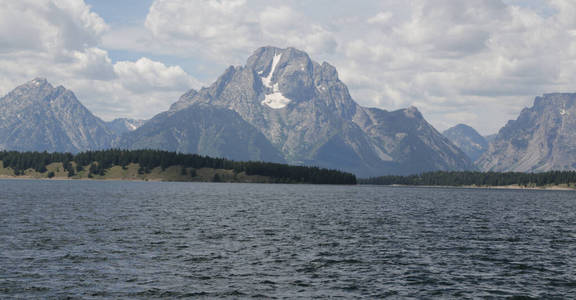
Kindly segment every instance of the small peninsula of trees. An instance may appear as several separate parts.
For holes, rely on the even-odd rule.
[[[493,172],[455,172],[440,171],[424,173],[419,175],[401,176],[384,176],[358,180],[360,184],[391,185],[433,186],[507,186],[516,185],[526,187],[538,187],[554,185],[576,186],[576,171],[555,171],[540,173],[531,173],[509,172],[505,173]]]
[[[163,170],[172,166],[180,166],[187,175],[186,168],[191,168],[190,175],[195,177],[195,169],[205,168],[233,170],[235,174],[243,172],[247,175],[257,175],[272,178],[274,182],[293,183],[328,184],[357,184],[355,175],[339,171],[305,166],[294,166],[283,164],[251,161],[247,162],[239,162],[221,158],[215,158],[193,154],[187,154],[157,150],[130,150],[112,149],[99,151],[88,151],[76,154],[65,153],[32,152],[0,151],[0,159],[3,163],[3,168],[11,168],[16,176],[23,175],[27,169],[32,169],[41,173],[47,172],[47,165],[54,163],[62,163],[64,170],[68,172],[68,176],[72,177],[79,172],[87,170],[89,178],[93,175],[105,175],[108,169],[114,166],[125,168],[130,164],[139,164],[139,174],[149,174],[152,169],[159,168]]]

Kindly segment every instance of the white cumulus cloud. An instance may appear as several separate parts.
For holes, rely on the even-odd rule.
[[[362,25],[355,24],[355,35],[339,36],[339,43],[343,46],[343,56],[335,57],[335,63],[341,70],[342,78],[350,85],[353,96],[360,102],[369,105],[393,109],[413,104],[421,108],[428,119],[442,130],[463,120],[485,133],[495,132],[509,119],[515,118],[523,107],[531,104],[533,97],[546,92],[559,91],[573,91],[574,46],[575,36],[571,30],[574,1],[551,1],[556,10],[552,15],[544,15],[528,7],[510,5],[498,0],[461,1],[451,0],[428,1],[422,0],[404,1],[410,10],[400,18],[395,18],[397,12],[393,6],[388,10],[386,4]]]
[[[137,93],[143,93],[158,90],[184,90],[188,89],[192,86],[198,86],[200,83],[191,77],[178,66],[167,66],[162,63],[153,61],[147,58],[142,58],[135,62],[127,61],[117,62],[114,66],[114,70],[123,86]]]
[[[132,39],[132,44],[120,41],[130,39],[129,35],[117,36],[111,35],[107,40],[109,46],[134,49],[143,45],[148,45],[157,52],[175,54],[183,57],[198,56],[229,64],[240,63],[246,59],[246,55],[258,47],[266,45],[293,46],[314,53],[330,52],[335,48],[336,43],[330,32],[317,22],[281,1],[215,0],[155,0],[151,7],[145,22],[149,35],[144,34]]]

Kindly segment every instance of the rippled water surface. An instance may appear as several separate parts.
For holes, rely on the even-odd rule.
[[[181,183],[1,180],[0,185],[0,298],[76,298],[89,299],[134,298],[405,298],[576,298],[576,192],[403,188],[359,186],[354,187],[334,186]]]

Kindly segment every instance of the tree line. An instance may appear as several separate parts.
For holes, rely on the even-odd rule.
[[[295,166],[283,164],[253,161],[243,162],[234,161],[222,158],[216,158],[194,154],[187,154],[157,150],[133,150],[111,149],[107,150],[82,152],[77,154],[65,153],[32,152],[0,151],[0,159],[3,163],[4,167],[13,169],[15,175],[23,175],[25,170],[33,169],[41,173],[47,172],[46,166],[52,163],[62,163],[70,178],[78,172],[85,170],[94,175],[104,175],[108,169],[114,166],[120,166],[125,168],[130,164],[139,164],[139,174],[149,174],[152,169],[159,167],[163,170],[171,166],[179,166],[192,169],[207,168],[232,170],[236,173],[244,172],[248,175],[258,175],[274,178],[277,182],[296,183],[327,184],[357,184],[355,175],[340,171],[307,166]]]
[[[438,171],[434,172],[429,172],[417,175],[403,176],[384,176],[358,180],[360,184],[390,185],[439,186],[500,186],[517,185],[526,187],[533,186],[562,185],[567,185],[572,186],[576,185],[576,171],[553,171],[541,173],[499,172],[449,171]]]

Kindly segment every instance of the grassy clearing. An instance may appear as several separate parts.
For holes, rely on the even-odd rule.
[[[42,179],[50,179],[103,180],[151,181],[169,181],[192,182],[233,182],[256,183],[270,183],[274,182],[271,178],[263,176],[253,175],[246,175],[244,172],[236,173],[232,170],[205,168],[198,169],[186,168],[179,166],[171,166],[163,170],[159,167],[153,169],[148,173],[141,173],[139,164],[130,164],[123,168],[122,166],[114,166],[106,170],[104,175],[89,174],[89,165],[83,167],[81,171],[75,172],[71,177],[64,168],[62,163],[53,163],[46,166],[46,172],[38,172],[33,169],[29,169],[25,170],[23,175],[16,176],[14,171],[10,168],[5,168],[1,160],[0,162],[0,178],[19,178]],[[77,168],[75,162],[72,162],[73,169]]]

